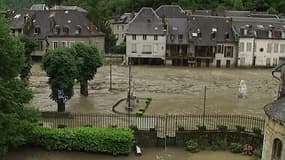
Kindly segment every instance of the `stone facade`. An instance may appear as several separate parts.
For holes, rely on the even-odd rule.
[[[266,120],[265,127],[264,140],[263,147],[262,160],[285,160],[285,146],[284,148],[285,140],[285,126],[275,121],[269,117],[267,117]],[[279,139],[282,143],[283,144],[281,150],[281,155],[280,159],[276,158],[273,158],[274,146],[273,147],[275,138],[276,139]]]

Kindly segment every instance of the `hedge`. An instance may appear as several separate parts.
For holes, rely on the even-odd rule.
[[[66,128],[62,129],[52,128],[46,128],[38,127],[33,130],[33,135],[31,135],[30,144],[42,147],[48,150],[55,150],[78,151],[95,152],[102,153],[106,153],[115,155],[122,154],[130,154],[134,138],[132,129],[114,128]]]

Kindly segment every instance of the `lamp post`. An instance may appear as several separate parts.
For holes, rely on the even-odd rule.
[[[207,89],[205,85],[204,90],[204,99],[203,112],[203,128],[205,125],[205,119],[206,105],[206,95]]]
[[[110,64],[110,85],[109,88],[110,86],[109,90],[112,91],[112,64]]]

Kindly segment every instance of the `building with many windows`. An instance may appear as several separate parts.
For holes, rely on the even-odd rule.
[[[49,9],[43,6],[42,7],[38,5],[39,6],[34,6],[29,10],[24,10],[12,13],[9,17],[10,27],[13,35],[23,34],[28,36],[37,41],[38,45],[37,49],[32,54],[33,57],[41,57],[45,54],[47,50],[56,48],[61,47],[70,47],[76,43],[84,43],[97,45],[98,48],[101,53],[104,53],[104,45],[105,41],[103,33],[96,30],[96,26],[88,19],[86,11],[77,7],[61,7]]]
[[[137,14],[134,18],[130,21],[126,36],[126,61],[127,65],[130,61],[133,64],[165,64],[166,37],[165,30],[161,21],[159,17],[152,8],[143,7]]]

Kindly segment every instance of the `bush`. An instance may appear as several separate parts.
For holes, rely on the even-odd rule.
[[[199,152],[199,145],[197,141],[195,140],[190,140],[186,142],[186,150],[191,152],[194,153]]]
[[[145,112],[145,108],[140,108],[139,111],[144,112]]]
[[[258,148],[257,149],[253,151],[253,154],[255,157],[260,159],[262,156],[262,149]]]
[[[212,142],[211,146],[212,150],[227,150],[228,148],[228,142],[226,138],[217,138]]]
[[[253,133],[254,133],[258,135],[261,135],[262,134],[262,130],[258,128],[254,128],[252,129]]]
[[[129,128],[134,131],[138,131],[138,127],[135,125],[130,125]]]
[[[79,151],[96,152],[103,153],[107,153],[115,155],[122,154],[129,154],[131,150],[133,143],[134,138],[133,133],[130,129],[114,128],[66,128],[62,129],[46,128],[37,127],[37,128],[33,130],[33,135],[31,136],[30,143],[33,145],[43,147],[48,150],[58,150]]]
[[[232,153],[242,153],[243,151],[243,145],[242,145],[238,143],[231,143],[230,145],[230,149]]]
[[[141,116],[145,113],[142,111],[137,111],[136,114],[137,116]]]
[[[228,127],[227,129],[227,126],[221,125],[217,125],[217,129],[220,131],[227,131]]]
[[[178,126],[178,131],[184,131],[186,129],[182,126]]]
[[[244,132],[245,131],[245,127],[241,126],[238,126],[237,124],[236,129],[238,132]]]
[[[202,126],[198,125],[197,127],[199,131],[206,131],[206,126]]]

